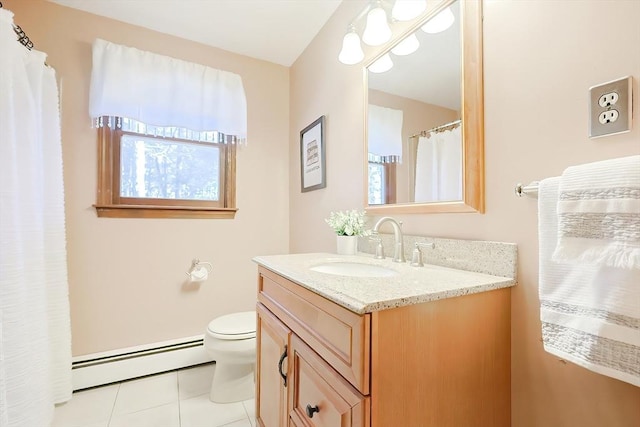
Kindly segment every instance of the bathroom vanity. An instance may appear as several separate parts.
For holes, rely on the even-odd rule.
[[[389,427],[508,426],[510,422],[510,289],[515,283],[514,277],[503,277],[431,265],[418,268],[369,257],[321,254],[288,255],[257,257],[258,268],[256,414],[258,425],[268,427],[292,426]]]

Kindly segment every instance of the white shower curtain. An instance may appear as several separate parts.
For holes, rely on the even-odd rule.
[[[416,159],[415,180],[415,201],[418,202],[462,200],[462,150],[461,127],[441,132],[433,133],[428,137],[419,137]]]
[[[13,13],[0,8],[0,128],[0,427],[45,427],[50,425],[55,404],[71,398],[71,341],[67,275],[62,161],[57,83],[54,70],[44,65],[45,54],[28,50],[17,42],[13,27]]]

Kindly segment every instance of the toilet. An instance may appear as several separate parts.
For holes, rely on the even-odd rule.
[[[242,401],[253,398],[255,394],[256,331],[256,311],[247,311],[221,316],[211,321],[208,325],[204,339],[204,347],[207,352],[216,362],[210,395],[210,401],[218,403],[226,403]]]

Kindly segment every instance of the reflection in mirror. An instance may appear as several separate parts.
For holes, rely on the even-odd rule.
[[[367,69],[367,129],[368,211],[394,208],[394,212],[446,212],[483,211],[483,181],[481,21],[480,2],[459,0],[445,4],[440,10],[427,13],[427,19],[416,24],[415,28],[396,41],[389,52],[384,52]]]

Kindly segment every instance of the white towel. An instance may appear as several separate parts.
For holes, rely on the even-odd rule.
[[[551,259],[557,243],[558,218],[557,211],[560,178],[548,178],[539,183],[538,213],[539,217],[539,293],[541,305],[542,336],[545,350],[563,359],[577,364],[595,372],[621,380],[640,387],[640,270],[630,270],[590,264],[581,265],[556,263]]]
[[[592,263],[614,267],[640,269],[640,156],[630,156],[622,158],[591,163],[567,168],[562,175],[558,208],[559,224],[558,245],[553,256],[554,260],[561,262],[582,263]]]

